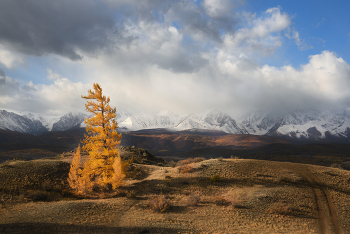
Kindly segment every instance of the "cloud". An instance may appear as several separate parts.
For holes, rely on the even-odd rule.
[[[4,65],[6,68],[11,69],[15,67],[22,66],[23,66],[26,64],[26,60],[23,55],[20,54],[15,52],[6,50],[0,47],[0,63]]]
[[[225,0],[213,1],[206,0],[201,4],[196,4],[196,2],[183,0],[179,1],[167,0],[146,0],[142,1],[134,0],[123,1],[103,0],[110,7],[119,10],[118,12],[129,19],[129,23],[136,24],[142,22],[147,24],[156,22],[171,25],[175,23],[183,32],[184,35],[190,36],[193,40],[200,41],[205,41],[212,40],[216,43],[222,42],[220,30],[224,30],[228,33],[234,33],[238,20],[236,15],[233,10],[244,2],[242,1],[238,1],[234,4],[230,1]]]
[[[314,48],[312,46],[305,43],[305,41],[300,39],[299,34],[294,28],[293,30],[293,34],[292,36],[296,43],[299,49],[300,50],[302,51],[305,50]]]
[[[235,50],[238,48],[246,53],[257,53],[261,56],[271,56],[277,48],[282,45],[282,38],[280,34],[282,30],[287,30],[291,24],[291,18],[285,13],[281,13],[280,8],[271,8],[266,10],[262,17],[257,18],[253,15],[245,13],[241,15],[245,18],[246,25],[238,30],[234,35],[225,35],[224,40],[224,44],[226,47],[226,49]]]
[[[50,85],[34,85],[32,81],[30,81],[25,85],[21,87],[19,82],[9,77],[4,77],[0,76],[0,99],[1,107],[7,109],[21,111],[29,111],[51,115],[62,115],[70,111],[84,111],[84,102],[81,98],[81,94],[87,93],[87,91],[90,87],[79,82],[75,83],[65,78],[59,79]]]
[[[1,63],[8,68],[14,68],[25,62],[27,55],[45,56],[47,63],[43,67],[44,77],[39,77],[37,82],[28,80],[24,86],[14,79],[6,76],[0,72],[0,99],[2,107],[58,115],[71,111],[84,111],[84,102],[79,95],[85,95],[92,87],[92,83],[98,83],[102,86],[104,95],[110,96],[112,105],[129,112],[155,112],[166,110],[186,114],[209,108],[217,108],[232,114],[247,109],[290,110],[311,107],[332,107],[336,105],[348,105],[350,90],[349,77],[350,71],[349,64],[332,52],[326,51],[310,56],[308,62],[302,65],[298,69],[290,65],[279,67],[258,63],[264,58],[274,55],[284,44],[285,40],[294,40],[300,49],[309,48],[293,25],[291,16],[278,7],[268,9],[260,15],[248,12],[235,13],[236,4],[231,1],[216,1],[206,0],[201,2],[162,0],[84,1],[80,0],[52,2],[43,2],[35,0],[19,5],[19,0],[0,2],[0,19],[7,23],[0,25],[0,44],[14,59],[4,56],[0,58]],[[13,15],[6,13],[5,17],[1,13],[6,11],[2,8],[13,11]],[[49,84],[40,84],[40,78],[45,78]],[[64,77],[56,71],[64,71]]]
[[[121,37],[123,29],[115,22],[113,13],[101,4],[95,1],[89,0],[73,0],[47,1],[35,0],[29,1],[13,0],[11,1],[0,1],[0,8],[0,43],[2,46],[21,53],[29,55],[40,56],[50,54],[57,54],[75,60],[82,59],[82,52],[91,55],[96,55],[100,50],[110,46],[116,42],[122,44],[128,42]]]
[[[55,80],[63,78],[61,75],[53,71],[52,69],[48,68],[47,69],[47,74],[48,72],[47,78],[51,80]]]
[[[289,111],[297,109],[308,108],[330,108],[342,105],[349,105],[350,89],[350,81],[349,77],[350,67],[343,59],[338,57],[333,52],[325,51],[320,54],[310,56],[307,64],[302,65],[300,71],[289,65],[279,68],[266,65],[244,72],[240,69],[237,69],[233,66],[227,68],[231,73],[232,77],[236,77],[235,82],[225,84],[227,94],[230,88],[232,99],[236,106],[248,106],[253,109],[259,108]]]
[[[316,25],[316,27],[320,27],[326,20],[325,18],[322,18],[321,21],[319,21]]]
[[[233,9],[238,6],[243,4],[245,2],[243,1],[234,1],[236,2],[229,0],[204,0],[203,3],[203,5],[208,15],[213,18],[222,18],[223,16],[228,17],[232,14],[233,14],[232,9]]]
[[[5,78],[5,74],[3,70],[0,68],[0,77]]]

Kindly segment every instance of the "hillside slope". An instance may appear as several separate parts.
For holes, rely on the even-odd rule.
[[[189,173],[180,173],[180,166],[170,167],[151,165],[135,164],[146,176],[127,180],[117,196],[107,199],[77,199],[72,195],[61,193],[67,188],[66,176],[62,172],[68,173],[66,164],[57,160],[42,160],[30,162],[10,162],[0,165],[0,210],[2,218],[0,220],[0,232],[5,233],[65,233],[69,232],[100,233],[223,233],[243,232],[254,233],[350,233],[350,212],[347,208],[350,203],[350,191],[348,185],[350,172],[339,169],[309,165],[253,160],[231,159],[219,160],[215,159],[185,164],[194,169]],[[154,196],[165,196],[171,207],[164,213],[159,213],[150,209]],[[35,189],[47,195],[46,202],[41,202],[36,199],[45,199],[33,195]],[[215,183],[209,179],[214,175],[220,176],[221,180]],[[21,188],[33,188],[27,193],[21,194]],[[201,198],[193,203],[194,196]],[[52,168],[48,172],[42,168]],[[131,190],[135,195],[129,196]],[[65,171],[60,167],[65,166]],[[41,183],[36,178],[41,178]]]

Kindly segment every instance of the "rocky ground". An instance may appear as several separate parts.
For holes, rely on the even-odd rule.
[[[66,181],[69,169],[69,155],[62,155],[52,159],[28,161],[10,161],[0,164],[0,233],[350,233],[350,171],[334,168],[301,164],[242,159],[225,159],[195,160],[171,165],[156,161],[152,163],[151,155],[136,149],[125,149],[139,155],[139,160],[148,160],[146,164],[134,163],[132,168],[140,173],[128,179],[115,196],[104,199],[85,199],[75,197],[70,191]],[[164,212],[157,211],[154,206],[159,204],[164,208]]]

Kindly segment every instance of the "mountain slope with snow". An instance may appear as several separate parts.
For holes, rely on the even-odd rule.
[[[38,135],[47,131],[47,130],[39,120],[34,120],[27,118],[29,117],[19,115],[14,113],[5,111],[6,110],[1,110],[0,113],[0,129],[7,130],[8,130],[31,134]]]
[[[178,124],[181,119],[181,117],[180,116],[167,111],[164,111],[154,115],[142,113],[138,113],[127,116],[124,120],[120,119],[122,121],[117,120],[120,127],[123,127],[134,131],[144,129],[165,128],[170,129],[174,127]]]
[[[350,131],[350,115],[349,111],[344,110],[338,111],[323,111],[323,112],[316,110],[306,110],[302,111],[297,111],[292,113],[285,116],[276,123],[274,127],[269,130],[268,135],[275,136],[281,135],[296,138],[321,139],[326,138],[328,134],[337,137],[347,138]]]
[[[249,133],[244,129],[246,128],[241,128],[237,125],[236,121],[232,119],[229,115],[214,109],[215,110],[208,110],[198,114],[192,114],[188,116],[179,123],[174,129],[178,131],[180,130],[197,129],[203,129],[223,131],[224,132],[234,134],[245,134]]]
[[[340,138],[350,140],[350,110],[332,110],[327,111],[311,110],[304,110],[296,111],[286,114],[278,114],[260,110],[251,113],[236,121],[228,115],[215,109],[211,109],[200,113],[194,113],[185,117],[180,116],[168,111],[164,111],[157,114],[151,114],[141,113],[129,114],[119,110],[116,113],[116,119],[121,131],[135,131],[145,129],[151,129],[162,128],[175,131],[190,130],[196,131],[203,130],[208,130],[221,131],[232,134],[246,134],[257,135],[280,136],[301,139],[317,139]],[[47,131],[64,131],[76,126],[85,127],[83,121],[89,115],[84,113],[69,113],[59,118],[48,117],[43,115],[27,112],[21,115],[5,111],[0,111],[0,129],[9,130],[33,134],[40,134]]]
[[[54,123],[51,131],[64,131],[81,124],[88,115],[84,113],[73,113],[71,112],[63,116],[55,123]]]
[[[40,121],[45,128],[49,131],[51,131],[54,123],[55,123],[60,119],[57,117],[51,117],[43,115],[36,113],[26,112],[22,112],[21,115],[25,116],[30,119],[34,121],[35,120]]]
[[[249,133],[247,134],[259,135],[263,135],[267,134],[272,127],[274,127],[277,122],[281,120],[281,116],[277,114],[271,113],[261,110],[257,110],[245,116],[239,120],[241,128],[243,128]]]

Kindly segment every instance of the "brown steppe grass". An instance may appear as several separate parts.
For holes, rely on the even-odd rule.
[[[350,212],[347,208],[350,203],[350,172],[336,168],[268,161],[236,159],[188,159],[178,162],[175,167],[154,165],[134,164],[130,167],[130,175],[123,186],[111,197],[104,199],[79,197],[74,195],[67,185],[67,177],[69,169],[68,159],[63,155],[54,159],[27,161],[10,161],[0,164],[0,233],[166,233],[319,233],[318,212],[312,186],[298,174],[298,170],[310,170],[330,192],[337,211],[337,220],[343,233],[350,233]],[[181,170],[186,166],[192,168],[185,172]]]

